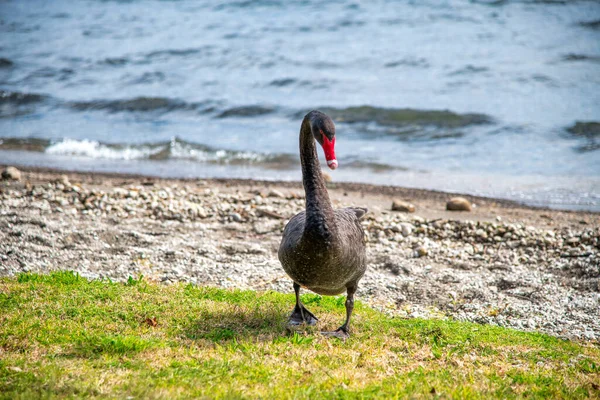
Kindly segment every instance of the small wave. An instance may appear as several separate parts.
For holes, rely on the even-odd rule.
[[[191,111],[199,113],[214,113],[216,118],[245,117],[253,117],[272,113],[277,110],[273,107],[254,105],[242,106],[223,109],[222,104],[217,101],[210,100],[189,103],[182,100],[163,97],[137,97],[132,99],[110,100],[96,100],[60,103],[78,111],[105,111],[114,113],[125,112],[160,112],[183,111]],[[164,76],[160,74],[147,74],[141,77],[140,80],[153,79],[160,79]],[[132,81],[132,83],[139,83],[142,81]]]
[[[76,102],[70,103],[71,108],[81,111],[98,110],[103,110],[113,112],[144,112],[161,110],[165,111],[180,110],[192,110],[197,108],[200,104],[192,103],[187,103],[183,101],[174,99],[159,97],[138,97],[133,99],[115,100],[100,100]]]
[[[393,68],[402,66],[406,67],[423,68],[429,68],[429,62],[424,58],[414,58],[408,57],[410,58],[406,58],[386,63],[384,66],[386,68]]]
[[[567,128],[567,131],[572,134],[579,137],[587,137],[592,138],[596,137],[600,138],[600,122],[592,121],[585,122],[577,120],[575,124]]]
[[[600,30],[600,20],[594,20],[590,21],[583,21],[578,24],[581,26],[587,28],[596,30]]]
[[[581,54],[570,53],[563,56],[562,59],[563,61],[572,62],[586,61],[598,63],[600,62],[600,56]]]
[[[17,150],[39,152],[43,152],[51,143],[48,139],[26,138],[0,138],[0,150]]]
[[[131,61],[126,57],[109,57],[99,62],[99,64],[103,64],[111,66],[122,66],[127,64]]]
[[[76,74],[75,70],[68,68],[62,68],[44,67],[34,71],[28,75],[22,80],[25,82],[32,83],[39,80],[45,80],[49,78],[53,78],[60,82],[69,80],[71,78]]]
[[[281,4],[277,1],[265,0],[245,0],[241,1],[236,1],[222,2],[212,8],[216,11],[218,11],[230,8],[242,8],[263,7],[278,6]]]
[[[10,59],[4,58],[0,58],[0,68],[7,68],[13,66],[14,64]]]
[[[153,84],[165,81],[166,79],[165,74],[159,71],[152,72],[146,72],[139,76],[132,78],[126,82],[131,85],[146,84]]]
[[[161,61],[168,60],[174,57],[179,57],[183,58],[196,55],[208,55],[214,48],[214,46],[209,45],[196,48],[174,49],[170,49],[158,50],[146,53],[141,53],[131,54],[127,56],[120,56],[110,57],[97,61],[98,64],[114,67],[121,67],[128,64],[143,65],[151,63],[155,61]]]
[[[574,149],[578,152],[580,153],[584,153],[593,151],[600,150],[600,142],[591,141],[586,143],[585,143],[575,147]]]
[[[346,162],[342,165],[345,168],[364,169],[368,169],[374,172],[380,172],[403,171],[408,171],[409,169],[405,167],[394,166],[387,164],[375,162],[368,161],[354,160],[355,161]]]
[[[585,141],[586,142],[576,147],[576,150],[580,152],[585,152],[594,151],[600,149],[600,122],[592,121],[576,121],[574,125],[566,128],[566,130],[571,136]]]
[[[477,74],[490,71],[489,70],[489,68],[485,67],[480,67],[471,65],[467,65],[467,66],[451,72],[447,75],[449,76],[453,76],[470,75]]]
[[[332,28],[340,27],[344,27],[342,28],[349,27],[360,27],[366,25],[366,21],[361,20],[341,19],[343,20],[338,21],[336,25]]]
[[[268,86],[279,87],[286,87],[294,85],[301,87],[315,89],[326,89],[330,87],[336,82],[330,79],[319,79],[303,80],[299,80],[292,78],[283,78],[281,79],[275,79],[268,83]]]
[[[31,104],[43,101],[46,96],[30,93],[13,92],[0,90],[0,118],[15,118],[24,115],[31,114],[34,110]]]
[[[213,46],[205,46],[197,48],[177,49],[170,49],[154,51],[147,54],[146,55],[147,58],[169,58],[173,56],[185,57],[186,56],[198,54],[213,48]]]
[[[458,128],[473,125],[487,124],[493,122],[492,118],[484,114],[473,113],[461,114],[455,113],[448,110],[419,110],[406,108],[402,109],[380,108],[369,106],[359,106],[339,109],[337,108],[322,108],[321,111],[327,113],[335,120],[339,122],[350,123],[363,123],[374,122],[380,125],[387,126],[415,126],[422,127],[431,126],[443,128]]]
[[[479,4],[494,6],[498,6],[506,4],[509,1],[505,0],[475,0],[472,2]]]
[[[28,104],[41,101],[46,97],[39,94],[15,92],[0,90],[0,104],[12,104],[17,105]]]
[[[273,80],[268,84],[271,86],[282,87],[291,85],[297,82],[297,80],[292,78],[284,78],[280,79]]]
[[[276,110],[274,108],[256,105],[250,106],[244,106],[231,108],[224,111],[219,114],[217,118],[242,117],[251,117],[263,115],[272,113]]]

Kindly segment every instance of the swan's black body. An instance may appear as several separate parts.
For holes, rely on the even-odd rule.
[[[347,291],[348,297],[346,302],[347,314],[346,322],[332,335],[343,337],[348,337],[348,326],[353,306],[353,297],[358,284],[366,269],[366,261],[364,233],[359,220],[366,212],[366,208],[348,208],[333,210],[321,171],[315,144],[315,139],[321,144],[324,136],[331,140],[335,135],[335,128],[332,120],[326,115],[318,111],[312,111],[304,117],[300,132],[300,152],[304,185],[306,196],[306,210],[293,217],[285,228],[279,250],[279,259],[284,269],[294,282],[297,304],[290,318],[290,324],[316,323],[316,319],[301,303],[299,297],[299,287],[304,287],[319,294],[334,295]]]

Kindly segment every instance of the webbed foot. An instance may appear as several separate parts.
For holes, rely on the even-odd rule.
[[[293,311],[288,320],[288,325],[292,325],[295,326],[304,324],[311,325],[311,326],[316,324],[318,320],[315,316],[302,305],[297,305]]]
[[[327,332],[321,332],[324,336],[331,337],[335,337],[339,339],[344,340],[349,339],[350,335],[349,331],[345,328],[341,327],[336,330],[337,331]]]

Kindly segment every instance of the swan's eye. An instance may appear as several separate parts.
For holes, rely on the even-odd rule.
[[[322,137],[327,138],[329,138],[330,136],[332,137],[331,141],[332,140],[336,137],[334,135],[328,135],[321,129],[319,129],[319,131]]]

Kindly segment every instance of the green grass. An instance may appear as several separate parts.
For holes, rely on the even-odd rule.
[[[352,338],[344,342],[321,336],[317,329],[306,328],[290,333],[284,324],[293,304],[293,296],[270,292],[264,293],[182,285],[164,286],[133,279],[124,284],[101,281],[89,281],[69,272],[58,272],[47,275],[26,274],[0,280],[0,398],[12,399],[47,398],[287,398],[308,399],[331,398],[345,399],[360,398],[587,398],[600,396],[600,349],[597,344],[566,341],[545,335],[454,321],[390,318],[359,303],[356,307]],[[303,298],[308,308],[320,317],[319,329],[336,329],[344,317],[344,299],[306,294]]]

